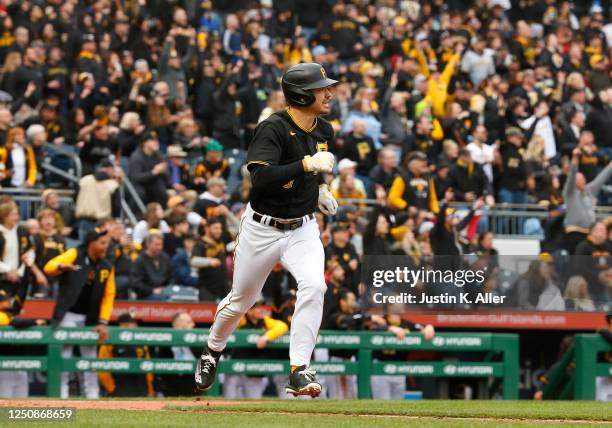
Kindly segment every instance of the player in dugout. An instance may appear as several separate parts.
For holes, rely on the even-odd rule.
[[[59,277],[59,292],[52,319],[52,325],[63,327],[75,327],[94,326],[99,335],[99,342],[104,343],[108,336],[107,326],[111,316],[116,291],[114,279],[114,268],[106,257],[110,239],[107,231],[95,228],[87,232],[84,243],[78,247],[70,249],[64,253],[50,260],[45,266],[44,271],[49,277]],[[97,373],[93,372],[85,372],[84,379],[86,398],[99,398],[99,387]],[[79,347],[82,358],[97,358],[97,346],[83,345]],[[61,379],[61,398],[67,398],[69,394],[68,384],[69,372],[63,372]],[[65,346],[62,351],[62,358],[71,358],[73,351],[73,346]]]

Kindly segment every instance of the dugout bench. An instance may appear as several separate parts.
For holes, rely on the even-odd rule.
[[[518,399],[519,360],[519,342],[517,334],[469,333],[441,333],[436,335],[432,341],[424,341],[420,334],[409,334],[401,341],[389,333],[320,331],[317,347],[332,349],[357,350],[356,361],[336,362],[316,362],[312,365],[319,375],[358,375],[358,397],[362,399],[371,398],[370,376],[375,375],[398,375],[418,377],[461,378],[499,378],[502,382],[502,394],[504,399]],[[23,346],[31,345],[46,346],[46,356],[0,356],[0,370],[47,372],[47,396],[58,397],[60,392],[60,375],[62,371],[77,372],[93,371],[121,373],[194,374],[195,361],[179,361],[171,359],[90,359],[77,357],[61,358],[62,345],[91,345],[97,343],[98,333],[91,328],[60,328],[40,327],[18,330],[9,327],[0,329],[0,344]],[[204,329],[184,330],[145,327],[134,329],[109,327],[109,338],[106,344],[115,345],[183,346],[199,348],[205,343],[209,331]],[[372,356],[374,351],[386,349],[434,351],[441,354],[452,352],[454,356],[463,352],[478,353],[484,356],[480,361],[392,361],[374,362]],[[259,375],[287,374],[290,367],[287,360],[264,360],[228,359],[221,362],[217,373],[233,373]],[[238,330],[230,337],[228,348],[242,347],[254,348],[261,331],[255,330]],[[290,338],[287,334],[268,344],[268,348],[288,348]],[[211,396],[219,395],[219,381],[207,394]]]

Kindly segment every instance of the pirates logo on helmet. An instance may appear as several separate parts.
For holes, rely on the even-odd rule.
[[[308,106],[315,102],[315,98],[312,90],[331,86],[339,82],[327,77],[324,69],[320,64],[314,63],[301,63],[293,66],[288,69],[283,76],[281,82],[281,86],[286,100],[289,105]]]

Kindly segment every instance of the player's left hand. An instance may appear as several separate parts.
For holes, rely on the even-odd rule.
[[[319,193],[318,204],[320,211],[327,215],[335,215],[338,207],[338,204],[331,192],[325,186],[319,188]]]

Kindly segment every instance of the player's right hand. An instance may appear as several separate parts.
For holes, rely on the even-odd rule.
[[[331,173],[333,168],[335,159],[333,154],[329,152],[323,152],[318,152],[312,156],[304,156],[304,168],[306,172],[316,172]]]

